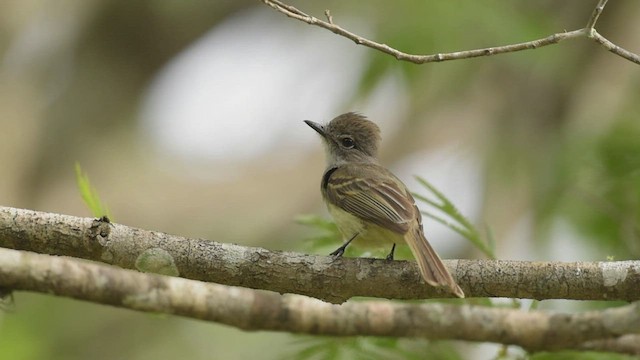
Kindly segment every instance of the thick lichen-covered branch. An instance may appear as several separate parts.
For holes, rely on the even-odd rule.
[[[0,288],[40,292],[142,311],[172,314],[217,322],[247,330],[267,330],[339,336],[369,335],[373,336],[422,337],[433,339],[451,339],[519,345],[528,350],[552,350],[590,346],[594,348],[611,347],[619,338],[640,333],[640,302],[621,307],[575,314],[556,313],[476,306],[434,303],[428,304],[415,304],[386,301],[358,301],[337,305],[300,295],[282,295],[272,292],[214,284],[168,276],[143,273],[66,257],[57,257],[0,248]],[[627,348],[622,352],[634,352],[633,348]]]
[[[447,291],[428,286],[422,282],[416,264],[411,261],[388,261],[380,259],[352,258],[335,258],[269,250],[198,239],[193,239],[104,222],[100,220],[11,208],[0,207],[0,247],[31,251],[45,254],[70,256],[103,262],[126,268],[179,276],[186,278],[214,282],[221,284],[305,295],[336,303],[343,302],[355,296],[363,296],[396,299],[415,299],[452,296]],[[494,260],[444,260],[468,297],[498,297],[544,299],[619,300],[629,301],[640,300],[640,261],[592,262],[537,262]]]

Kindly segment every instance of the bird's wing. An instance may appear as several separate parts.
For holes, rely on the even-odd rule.
[[[356,165],[343,165],[331,172],[323,187],[326,198],[330,203],[362,219],[398,233],[406,233],[409,229],[411,222],[417,219],[415,204],[413,198],[404,185],[392,174],[381,166],[358,164]]]

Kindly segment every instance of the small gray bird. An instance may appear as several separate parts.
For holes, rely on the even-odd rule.
[[[463,298],[464,294],[425,237],[423,230],[421,215],[410,192],[402,182],[388,170],[380,165],[376,155],[381,138],[378,126],[360,114],[350,112],[336,117],[326,125],[321,125],[305,119],[305,123],[322,136],[326,151],[327,167],[321,182],[321,190],[323,198],[345,241],[343,245],[330,255],[342,256],[346,248],[356,237],[370,245],[394,244],[387,258],[392,261],[396,243],[404,241],[408,244],[418,264],[422,276],[427,283],[433,286],[448,286],[456,296]]]

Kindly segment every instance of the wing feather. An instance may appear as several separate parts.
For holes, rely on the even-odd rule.
[[[334,170],[326,180],[326,186],[323,186],[323,193],[329,202],[362,219],[399,233],[406,233],[409,229],[410,222],[416,219],[416,210],[413,198],[403,184],[392,174],[381,166],[370,164],[357,164],[353,165],[344,165]]]

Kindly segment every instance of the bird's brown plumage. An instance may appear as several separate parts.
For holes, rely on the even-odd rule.
[[[337,117],[325,126],[310,122],[306,122],[322,135],[328,148],[329,166],[323,177],[321,189],[323,197],[343,236],[347,239],[357,236],[365,241],[378,242],[382,240],[391,242],[404,241],[408,244],[417,261],[421,274],[426,282],[434,286],[448,286],[456,296],[464,298],[464,294],[425,237],[423,231],[421,215],[412,196],[404,184],[394,175],[379,164],[376,157],[380,137],[378,127],[360,114],[348,113]],[[345,137],[351,138],[353,142],[342,143]]]

